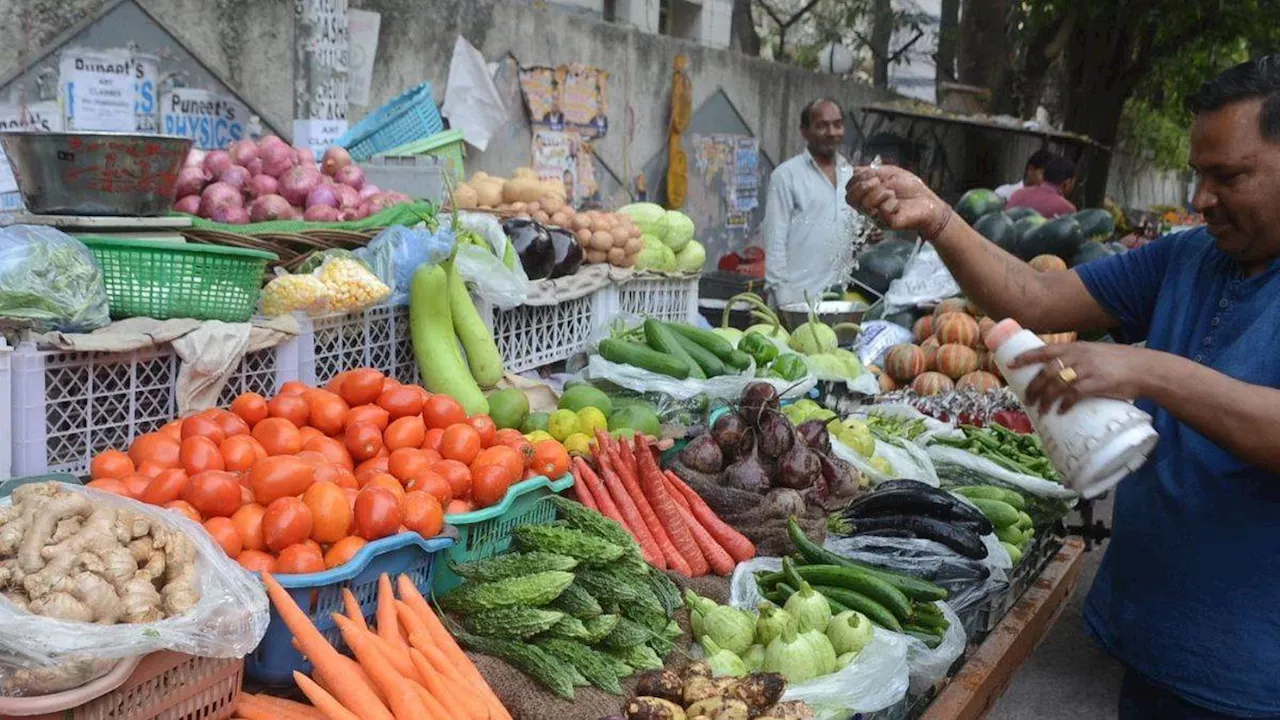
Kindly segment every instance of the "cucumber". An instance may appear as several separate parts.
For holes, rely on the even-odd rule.
[[[1019,511],[1011,505],[1000,500],[994,500],[982,498],[970,498],[971,502],[983,512],[996,528],[1006,528],[1016,526],[1019,521]]]
[[[815,586],[814,589],[828,598],[850,609],[860,612],[873,622],[887,629],[901,631],[902,627],[895,615],[882,605],[860,593],[842,588],[826,586]]]
[[[598,346],[599,355],[613,363],[629,365],[658,374],[665,375],[680,380],[690,377],[692,360],[686,360],[636,344],[616,339],[601,340]]]
[[[1021,546],[1024,542],[1024,535],[1022,531],[1017,528],[1011,526],[997,529],[995,535],[999,541],[1017,546]]]
[[[643,325],[645,341],[651,349],[679,359],[687,364],[689,368],[689,377],[696,379],[706,379],[705,373],[693,358],[684,348],[678,340],[675,334],[659,321],[651,319],[646,319]]]
[[[676,341],[704,372],[708,378],[717,377],[727,373],[725,364],[714,354],[694,341],[678,333],[671,331],[671,335]],[[670,331],[673,326],[667,324],[666,328]]]
[[[1024,510],[1026,506],[1025,498],[1015,491],[1002,487],[985,485],[967,486],[953,488],[951,491],[971,499],[979,498],[1004,501],[1018,510]]]
[[[668,327],[678,335],[692,341],[713,354],[726,365],[736,370],[745,370],[750,366],[751,358],[747,354],[736,349],[734,345],[716,333],[681,323],[668,323]]]
[[[808,538],[795,520],[791,519],[788,523],[788,533],[800,554],[811,564],[832,565],[859,569],[879,578],[901,591],[912,600],[923,601],[946,600],[949,596],[949,591],[935,584],[911,576],[870,567],[855,562],[825,549]]]
[[[1019,519],[1017,526],[1025,529],[1034,527],[1034,523],[1031,517],[1025,511],[1019,511]]]
[[[910,599],[901,591],[874,575],[861,569],[828,565],[810,565],[795,568],[795,573],[814,586],[822,585],[843,588],[857,592],[875,601],[891,611],[899,620],[904,621],[912,617],[913,613]]]
[[[1004,547],[1011,557],[1013,564],[1016,565],[1021,561],[1023,554],[1022,550],[1018,547],[1008,542],[1001,541],[1001,545]]]
[[[903,634],[921,641],[930,649],[934,649],[940,645],[943,639],[941,636],[920,631],[919,629],[907,629]]]

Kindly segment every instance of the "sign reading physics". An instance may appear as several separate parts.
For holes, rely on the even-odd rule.
[[[238,100],[218,93],[192,88],[175,88],[161,96],[161,133],[168,135],[178,135],[191,138],[197,148],[204,150],[225,149],[233,142],[247,137],[246,127],[250,117],[249,109]]]

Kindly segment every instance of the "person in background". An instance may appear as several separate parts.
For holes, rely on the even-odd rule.
[[[1033,209],[1045,218],[1050,219],[1076,212],[1076,208],[1066,197],[1074,190],[1076,170],[1074,163],[1063,157],[1052,157],[1045,166],[1043,182],[1037,185],[1020,189],[1013,194],[1006,204],[1006,209],[1022,207]]]
[[[805,301],[806,292],[816,301],[827,288],[844,283],[856,248],[860,224],[857,213],[844,201],[844,189],[852,177],[853,167],[839,152],[845,136],[843,110],[837,102],[827,97],[810,102],[801,112],[799,130],[806,143],[806,150],[781,164],[771,173],[761,234],[766,254],[766,283],[778,305]]]
[[[1044,180],[1044,171],[1048,162],[1053,156],[1049,150],[1043,148],[1034,152],[1028,159],[1025,166],[1023,179],[1016,183],[1003,185],[995,189],[995,193],[1007,202],[1015,192],[1024,188],[1039,185]]]
[[[1190,164],[1198,176],[1193,203],[1208,225],[1168,235],[1139,248],[1062,272],[1040,273],[979,235],[915,177],[897,168],[859,168],[847,199],[894,229],[917,231],[934,245],[968,299],[994,318],[1012,317],[1036,332],[1107,330],[1125,344],[1080,342],[1049,345],[1016,358],[1015,366],[1042,366],[1026,391],[1026,402],[1051,413],[1097,397],[1133,400],[1152,417],[1160,438],[1147,462],[1115,487],[1113,532],[1083,610],[1088,632],[1125,666],[1118,713],[1120,720],[1280,719],[1280,368],[1275,355],[1280,329],[1280,62],[1279,53],[1239,65],[1205,84],[1191,98]]]

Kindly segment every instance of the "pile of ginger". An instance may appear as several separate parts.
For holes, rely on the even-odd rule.
[[[120,623],[148,623],[183,614],[194,607],[200,599],[194,583],[197,550],[186,534],[140,514],[97,503],[86,494],[69,491],[52,482],[21,486],[12,492],[12,506],[0,507],[0,590],[8,600],[38,616],[108,625]]]

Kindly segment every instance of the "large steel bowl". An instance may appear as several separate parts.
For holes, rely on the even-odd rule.
[[[102,216],[160,216],[171,210],[177,176],[193,141],[183,137],[113,133],[58,133],[0,132],[0,143],[11,165],[28,212],[43,215]]]
[[[814,309],[820,321],[834,328],[837,333],[838,342],[842,345],[850,344],[855,340],[859,332],[858,326],[869,306],[861,302],[839,301],[824,301],[816,304]],[[780,308],[781,319],[790,331],[809,321],[809,306],[803,303],[786,304]]]

